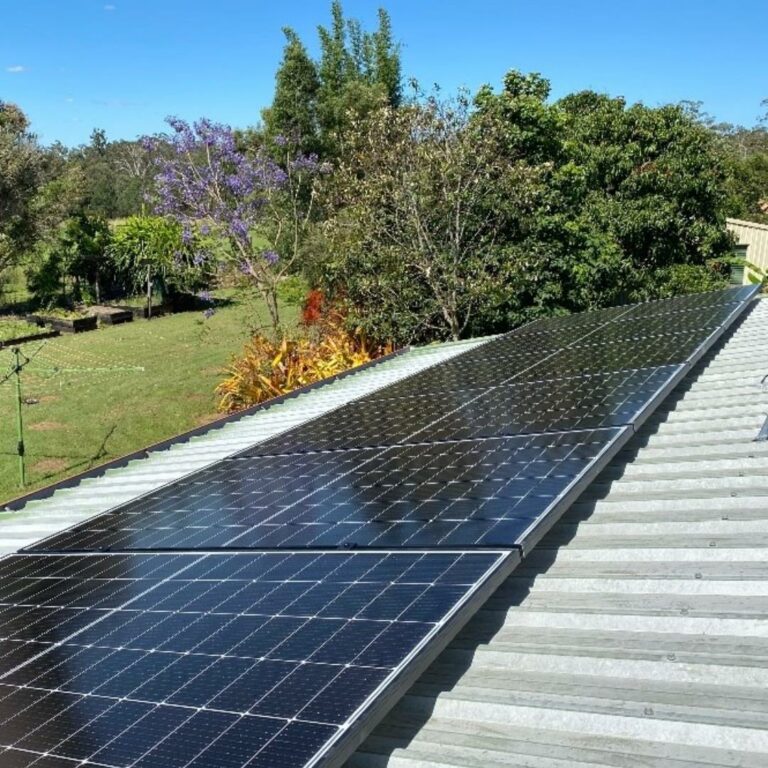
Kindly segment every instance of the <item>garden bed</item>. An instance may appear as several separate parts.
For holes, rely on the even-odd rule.
[[[53,337],[59,335],[59,331],[47,329],[41,330],[38,323],[32,323],[24,319],[13,317],[11,318],[0,318],[0,348],[7,347],[47,338]]]
[[[31,323],[35,323],[40,326],[48,325],[55,330],[64,333],[78,333],[97,329],[97,316],[93,316],[73,315],[31,314],[26,316],[26,320]]]
[[[105,306],[121,311],[130,312],[135,319],[145,319],[148,317],[146,296],[135,296],[133,297],[127,297],[114,303],[110,303]],[[153,303],[151,309],[151,316],[152,318],[170,314],[171,308],[164,304],[159,304]]]
[[[134,316],[133,312],[129,309],[106,305],[95,305],[88,308],[88,313],[96,317],[100,323],[110,325],[115,325],[133,320]]]

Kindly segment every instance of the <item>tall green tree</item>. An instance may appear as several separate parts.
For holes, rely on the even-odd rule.
[[[358,20],[345,18],[340,0],[333,0],[331,7],[331,28],[320,26],[318,30],[321,47],[321,56],[318,66],[320,83],[317,109],[323,148],[327,155],[338,155],[350,121],[370,113],[382,106],[398,106],[401,100],[400,65],[399,47],[393,39],[390,16],[383,8],[378,11],[379,27],[373,32],[366,32]]]
[[[713,127],[720,140],[727,175],[728,203],[727,213],[734,217],[768,224],[768,130],[765,125],[759,125],[749,128],[728,125]]]
[[[276,138],[283,137],[300,151],[306,153],[318,151],[317,99],[319,88],[319,80],[316,66],[309,56],[305,47],[294,30],[286,27],[283,31],[286,38],[286,42],[281,63],[276,74],[275,93],[271,107],[262,112],[267,139],[273,144]]]
[[[337,156],[350,120],[370,113],[381,106],[398,106],[402,99],[399,45],[394,40],[389,14],[381,8],[378,13],[378,27],[372,32],[366,31],[359,20],[346,18],[340,0],[333,0],[331,7],[331,21],[329,26],[319,26],[320,58],[316,63],[309,56],[305,46],[293,30],[285,28],[286,44],[281,63],[276,73],[275,94],[271,106],[262,112],[264,130],[261,135],[252,133],[242,136],[245,145],[258,146],[265,142],[273,147],[275,136],[300,137],[293,148],[305,154],[315,152],[331,158]]]
[[[89,213],[106,218],[120,218],[139,213],[144,203],[144,195],[151,187],[152,163],[148,153],[139,141],[109,141],[103,129],[93,129],[89,144],[81,146],[69,153],[68,162],[79,169],[84,179],[83,192],[83,205]]]
[[[328,246],[317,267],[317,280],[348,309],[350,320],[378,340],[391,339],[401,343],[432,338],[460,338],[471,327],[476,315],[508,282],[503,241],[532,203],[538,170],[521,163],[511,163],[499,156],[493,143],[471,129],[468,99],[461,97],[455,100],[432,99],[398,108],[386,107],[351,126],[351,137],[345,146],[332,185],[334,216],[325,224]]]
[[[515,235],[508,240],[510,258],[521,265],[518,295],[509,298],[508,315],[500,314],[501,325],[521,319],[520,313],[527,306],[545,311],[574,310],[662,295],[667,281],[679,278],[678,265],[687,265],[704,275],[711,273],[706,262],[724,256],[731,248],[724,227],[726,197],[725,178],[713,135],[678,106],[649,107],[591,92],[574,93],[556,102],[548,101],[549,83],[539,76],[510,72],[500,94],[485,88],[478,94],[476,121],[495,137],[499,153],[511,159],[527,158],[547,167],[537,212],[527,223],[522,239]]]
[[[0,101],[0,272],[20,259],[23,253],[30,249],[39,235],[39,209],[35,202],[43,179],[43,156],[34,136],[29,130],[29,123],[23,112],[15,105]]]
[[[387,99],[390,106],[395,107],[400,105],[402,98],[402,78],[399,48],[393,37],[391,21],[389,13],[381,7],[378,11],[378,28],[372,36],[373,70],[373,80],[383,85],[386,91]]]

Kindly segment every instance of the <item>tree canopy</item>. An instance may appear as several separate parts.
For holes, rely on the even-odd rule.
[[[330,27],[320,26],[318,32],[321,51],[320,59],[315,62],[309,56],[305,46],[293,29],[285,28],[286,44],[275,78],[275,93],[271,106],[262,113],[267,141],[281,135],[294,142],[302,152],[317,152],[326,156],[337,156],[342,139],[352,117],[367,114],[381,106],[398,106],[401,101],[401,70],[399,48],[393,37],[390,17],[384,9],[378,10],[378,27],[372,32],[365,31],[358,20],[345,18],[340,0],[332,0]]]

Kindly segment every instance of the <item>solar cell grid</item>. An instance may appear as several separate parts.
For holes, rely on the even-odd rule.
[[[543,515],[567,492],[598,455],[623,435],[619,428],[434,443],[418,443],[379,450],[353,452],[359,463],[345,465],[345,472],[324,476],[324,486],[316,488],[309,478],[289,479],[296,501],[283,505],[262,506],[250,490],[260,484],[262,465],[269,466],[275,457],[244,457],[230,460],[216,483],[203,482],[207,507],[201,506],[199,498],[174,486],[149,495],[139,505],[128,505],[47,540],[42,546],[58,551],[99,548],[128,551],[134,549],[185,549],[192,540],[202,546],[240,549],[350,547],[435,547],[514,546],[530,520]],[[225,510],[229,526],[211,524],[218,510]],[[338,453],[321,454],[330,463]],[[184,482],[198,484],[194,476]]]
[[[665,366],[656,368],[616,371],[600,374],[560,378],[539,382],[533,387],[530,382],[495,387],[480,395],[409,437],[409,441],[429,440],[434,441],[456,440],[553,431],[581,430],[634,424],[647,406],[659,392],[663,392],[681,370],[681,366]]]
[[[683,364],[700,347],[703,333],[694,331],[667,336],[648,337],[633,339],[630,343],[621,337],[620,331],[614,338],[604,337],[593,343],[574,346],[562,350],[516,377],[514,383],[544,381],[559,378],[626,370],[658,367]]]
[[[299,430],[294,430],[267,441],[244,453],[247,455],[263,455],[335,450],[349,448],[384,446],[405,442],[413,434],[425,428],[446,414],[464,405],[477,396],[478,391],[454,391],[444,393],[413,397],[402,397],[395,401],[382,399],[372,402],[365,399],[350,403],[319,418]]]
[[[553,349],[537,348],[528,350],[517,348],[498,354],[487,351],[487,356],[462,356],[446,364],[427,369],[415,375],[365,396],[367,400],[373,403],[381,399],[391,399],[402,396],[411,396],[417,394],[432,393],[436,395],[458,391],[482,390],[498,384],[500,380],[511,377],[544,359],[554,351]]]
[[[479,583],[511,559],[505,553],[294,553],[207,555],[192,558],[158,554],[167,572],[181,562],[188,563],[173,576],[142,580],[115,610],[103,610],[100,598],[83,609],[90,619],[79,632],[50,645],[27,643],[39,656],[20,667],[0,656],[0,743],[14,759],[25,750],[38,758],[67,759],[120,768],[131,766],[230,768],[304,764],[344,734],[342,727],[351,716],[362,717],[373,693],[456,613]],[[48,566],[44,557],[12,558],[28,571],[50,572],[53,567],[92,569],[94,556],[51,556],[56,566]],[[65,584],[79,578],[38,577],[62,596],[46,598],[45,603],[69,604],[71,591]],[[0,580],[0,608],[33,577],[16,578],[8,572]],[[84,581],[114,586],[115,580],[92,577]],[[80,589],[80,604],[99,589]],[[109,557],[97,558],[110,569]],[[25,606],[28,613],[43,606]]]
[[[748,286],[738,286],[722,290],[684,295],[647,302],[628,305],[626,317],[631,318],[638,316],[649,316],[687,311],[694,311],[705,314],[714,309],[727,306],[734,308],[741,306],[756,294],[759,286],[750,285]]]

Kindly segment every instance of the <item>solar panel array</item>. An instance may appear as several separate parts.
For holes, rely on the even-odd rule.
[[[27,552],[0,562],[0,762],[4,767],[245,768],[339,765],[375,722],[623,444],[703,352],[743,310],[755,290],[749,287],[539,321],[374,393],[44,541]]]

